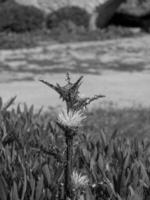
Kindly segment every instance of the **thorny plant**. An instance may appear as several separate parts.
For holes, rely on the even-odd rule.
[[[57,125],[61,128],[64,133],[66,145],[65,157],[64,178],[64,195],[63,199],[65,200],[70,199],[77,199],[80,195],[80,189],[84,189],[88,184],[88,179],[87,177],[80,174],[76,171],[73,170],[72,158],[73,156],[73,146],[74,136],[76,136],[78,132],[78,130],[82,122],[85,118],[85,116],[83,112],[84,108],[92,102],[100,98],[102,98],[105,96],[101,95],[95,95],[94,97],[88,98],[90,97],[82,98],[80,97],[79,92],[79,88],[82,82],[83,76],[82,76],[74,83],[72,83],[68,72],[66,75],[66,80],[67,84],[63,86],[61,86],[58,84],[54,85],[50,83],[43,80],[40,80],[40,81],[56,91],[60,96],[60,97],[66,104],[66,110],[63,110],[58,116]]]

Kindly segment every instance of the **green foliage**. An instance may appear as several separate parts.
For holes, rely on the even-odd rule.
[[[61,187],[63,183],[63,172],[64,164],[63,159],[65,147],[65,142],[59,128],[50,117],[50,114],[46,115],[39,114],[42,112],[34,112],[33,107],[27,108],[25,105],[23,109],[19,107],[15,110],[8,111],[9,108],[14,101],[14,97],[4,105],[1,98],[0,105],[0,158],[0,190],[2,199],[31,199],[35,200],[52,198],[57,199],[56,196],[61,196]],[[86,199],[99,199],[97,200],[118,199],[122,200],[126,199],[130,200],[135,199],[144,200],[148,200],[150,197],[149,191],[150,187],[150,148],[150,139],[144,139],[140,141],[136,139],[131,139],[117,135],[120,133],[114,132],[108,138],[106,132],[99,130],[100,131],[94,134],[91,130],[76,137],[76,140],[74,144],[73,165],[78,170],[88,174],[90,181],[89,189],[86,193]],[[76,145],[78,142],[79,146]]]
[[[88,119],[85,123],[84,128],[85,132],[91,133],[92,132],[98,134],[101,129],[105,131],[107,136],[109,136],[115,131],[117,131],[119,135],[123,135],[130,138],[138,136],[139,140],[143,138],[144,137],[149,137],[150,127],[150,117],[149,119],[150,113],[150,109],[143,108],[139,106],[139,107],[115,109],[114,107],[110,105],[107,109],[99,108],[92,110],[88,114]]]
[[[8,110],[10,105],[14,102],[14,98],[7,103],[3,105],[2,100],[0,102],[0,138],[0,189],[2,199],[31,199],[35,200],[52,198],[57,199],[56,196],[61,196],[61,187],[63,183],[63,172],[64,164],[63,159],[65,147],[65,142],[62,134],[59,128],[48,115],[43,115],[38,112],[34,112],[33,107],[27,108],[25,105],[23,109],[19,107],[15,110]],[[86,193],[86,199],[94,199],[103,200],[111,199],[130,200],[134,199],[149,200],[150,178],[150,140],[146,139],[140,141],[117,135],[117,132],[112,133],[111,137],[106,137],[107,133],[100,131],[97,133],[87,132],[77,136],[74,145],[73,166],[80,171],[88,174],[90,182],[88,191]],[[75,144],[80,144],[79,146]]]
[[[29,48],[36,46],[36,44],[37,40],[34,40],[38,38],[36,36],[34,37],[30,35],[28,34],[30,33],[22,34],[10,33],[2,32],[4,33],[0,33],[0,49],[12,49],[23,48],[27,48],[31,47]]]
[[[63,152],[63,139],[57,133],[59,132],[55,128],[49,121],[45,120],[43,124],[43,120],[40,116],[40,111],[34,115],[33,111],[33,107],[28,109],[25,105],[23,110],[18,106],[17,110],[8,111],[9,106],[13,103],[14,99],[11,99],[8,103],[3,105],[3,104],[1,99],[0,122],[0,170],[0,188],[1,194],[2,199],[35,199],[45,199],[53,193],[57,192],[57,184],[59,179],[61,180],[63,162],[61,159],[62,153],[59,157],[59,152]],[[55,142],[60,145],[59,148],[55,145]]]
[[[7,49],[28,48],[32,48],[38,45],[42,42],[50,42],[54,43],[58,42],[62,43],[69,42],[90,41],[98,41],[110,39],[128,37],[132,37],[141,34],[139,33],[134,34],[132,31],[127,28],[117,27],[112,26],[102,30],[92,31],[88,31],[86,30],[82,27],[77,27],[71,23],[70,22],[70,26],[69,30],[65,28],[63,23],[62,26],[52,30],[53,31],[47,30],[40,30],[29,32],[22,33],[6,32],[0,32],[0,49]]]
[[[16,109],[10,110],[10,106],[14,103],[16,97],[14,97],[4,104],[0,97],[0,195],[0,199],[5,200],[44,200],[48,199],[57,200],[66,200],[68,196],[73,199],[68,190],[68,179],[74,169],[84,174],[88,177],[88,183],[82,191],[76,190],[71,191],[77,199],[85,198],[87,200],[150,200],[150,138],[143,137],[140,141],[138,135],[131,138],[127,137],[126,133],[130,128],[124,130],[122,126],[118,127],[113,112],[108,113],[112,118],[114,128],[106,129],[112,121],[107,119],[107,127],[102,129],[101,125],[96,127],[99,130],[95,132],[95,122],[99,115],[101,117],[107,116],[105,112],[101,113],[95,117],[90,112],[89,114],[93,119],[91,129],[89,121],[85,127],[79,129],[78,124],[83,117],[76,113],[83,110],[89,103],[104,96],[99,95],[92,98],[80,98],[78,90],[81,84],[82,75],[76,82],[72,83],[67,73],[66,85],[62,86],[58,84],[54,85],[42,80],[42,82],[57,92],[66,104],[68,115],[58,115],[57,120],[53,113],[42,114],[41,111],[35,112],[32,105],[29,109],[26,105],[22,108],[18,105]],[[149,112],[146,116],[139,114],[141,121],[147,119],[149,123]],[[71,123],[72,119],[77,122],[74,127]],[[79,181],[74,181],[79,183],[83,181],[82,175]],[[133,116],[136,116],[137,112],[132,114],[132,120],[134,120]],[[119,120],[123,119],[119,113]],[[121,128],[122,134],[117,130]],[[133,126],[131,119],[129,124]],[[124,127],[127,128],[125,120]],[[69,115],[70,110],[73,115]],[[128,115],[124,119],[130,117]],[[123,115],[127,114],[125,111]]]
[[[67,42],[92,41],[98,41],[112,39],[120,38],[137,36],[141,34],[139,33],[133,33],[129,28],[125,28],[121,27],[110,26],[106,28],[101,30],[99,29],[95,31],[91,31],[87,30],[82,27],[77,27],[71,23],[69,23],[69,27],[67,26],[66,28],[66,24],[62,24],[58,27],[52,30],[50,35],[51,39],[53,39],[56,41],[63,43]]]
[[[59,9],[59,10],[52,13],[48,15],[47,20],[47,27],[50,29],[55,28],[62,24],[70,21],[76,25],[79,26],[88,27],[89,21],[89,16],[87,12],[85,10],[78,7],[73,6],[71,7],[66,7]]]
[[[3,4],[2,4],[0,8],[0,31],[10,31],[19,33],[22,32],[32,31],[38,29],[40,29],[42,26],[44,21],[44,17],[42,12],[39,10],[33,7],[22,6],[18,4],[12,2],[8,3],[7,2]]]

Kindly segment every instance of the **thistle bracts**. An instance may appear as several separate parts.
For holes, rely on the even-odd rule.
[[[81,98],[79,95],[79,87],[80,87],[82,82],[83,76],[82,76],[74,83],[72,83],[70,77],[68,73],[67,72],[66,80],[67,84],[63,86],[61,86],[58,84],[57,83],[55,87],[53,84],[46,82],[48,81],[41,80],[39,80],[48,86],[53,89],[59,94],[61,99],[66,102],[67,111],[71,110],[74,111],[80,111],[89,104],[95,100],[99,99],[104,97],[104,95],[95,95],[94,97],[90,98]]]

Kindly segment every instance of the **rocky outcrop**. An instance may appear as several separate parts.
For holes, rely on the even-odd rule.
[[[99,29],[100,28],[102,28],[106,26],[108,22],[112,17],[118,8],[122,3],[126,2],[126,0],[110,0],[108,1],[102,5],[97,8],[98,18],[98,20],[96,19],[98,22]]]
[[[140,28],[146,32],[150,32],[150,13],[145,15],[139,16],[137,16],[129,14],[124,13],[116,12],[111,19],[108,24],[110,25],[121,26],[135,28]]]

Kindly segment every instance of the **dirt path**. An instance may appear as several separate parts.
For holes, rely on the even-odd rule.
[[[141,37],[121,39],[96,42],[87,42],[71,44],[53,45],[43,44],[39,47],[33,49],[13,50],[15,51],[7,50],[0,50],[0,94],[5,100],[16,94],[18,97],[16,103],[21,102],[27,102],[27,105],[34,104],[36,108],[44,105],[46,109],[47,105],[54,106],[61,104],[56,94],[37,81],[39,79],[44,79],[54,83],[59,82],[63,82],[65,74],[68,70],[70,72],[74,80],[81,75],[84,75],[84,83],[80,91],[86,96],[90,96],[101,93],[107,96],[103,102],[103,104],[110,101],[120,106],[129,106],[141,104],[143,106],[150,106],[150,58],[150,35],[146,35]]]

